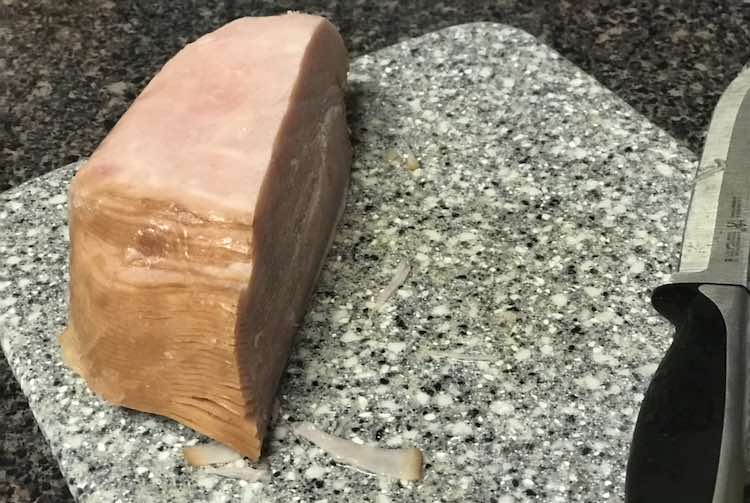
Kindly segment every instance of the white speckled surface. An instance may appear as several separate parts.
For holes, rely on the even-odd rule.
[[[65,191],[74,169],[67,167],[0,195],[0,343],[77,499],[87,502],[280,501],[440,501],[513,502],[622,501],[627,448],[641,395],[669,340],[671,329],[648,305],[648,295],[675,263],[695,160],[693,155],[602,87],[527,34],[498,25],[476,24],[447,29],[356,59],[351,72],[351,124],[357,149],[348,206],[281,389],[281,413],[263,462],[274,475],[269,482],[251,484],[218,478],[184,466],[179,448],[203,439],[170,421],[105,405],[61,364],[56,339],[66,322],[67,253]],[[424,482],[404,483],[383,480],[341,467],[290,432],[294,422],[305,419],[342,436],[390,446],[414,445],[424,449],[427,462]],[[373,300],[402,259],[413,265],[406,282],[379,313],[371,312]],[[385,154],[390,149],[415,152],[422,168],[411,172]]]

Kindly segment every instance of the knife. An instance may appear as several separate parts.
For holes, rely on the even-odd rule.
[[[722,95],[714,111],[696,176],[684,232],[678,271],[667,283],[656,288],[651,298],[654,308],[674,325],[675,333],[671,344],[653,377],[642,402],[631,443],[625,483],[626,503],[742,503],[745,482],[748,403],[749,349],[750,263],[750,67],[737,76]]]

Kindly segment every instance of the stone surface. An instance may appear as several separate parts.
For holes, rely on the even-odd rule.
[[[65,190],[74,168],[68,166],[1,195],[0,220],[6,232],[0,250],[1,345],[75,495],[82,501],[302,501],[622,501],[627,449],[642,393],[670,338],[671,328],[648,305],[648,291],[666,277],[675,262],[695,163],[693,154],[574,66],[524,32],[496,25],[476,24],[444,30],[356,59],[350,77],[350,120],[356,152],[349,202],[280,391],[281,411],[263,464],[272,474],[271,482],[250,484],[218,478],[184,466],[179,447],[202,440],[198,435],[167,420],[105,405],[61,364],[55,339],[65,325],[67,268]],[[342,467],[291,432],[295,422],[309,420],[328,432],[385,446],[418,446],[427,459],[425,480],[415,484],[383,480]],[[408,279],[378,312],[373,301],[402,260],[412,265]],[[406,168],[409,152],[417,158],[418,170]]]

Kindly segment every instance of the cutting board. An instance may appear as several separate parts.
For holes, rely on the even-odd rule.
[[[67,318],[67,267],[66,190],[76,166],[66,167],[0,195],[0,342],[75,497],[83,502],[366,501],[378,502],[447,501],[621,501],[628,447],[641,396],[670,338],[672,328],[651,309],[647,297],[675,265],[695,162],[693,155],[607,90],[531,36],[519,30],[495,24],[469,24],[426,35],[356,59],[352,64],[348,94],[355,159],[347,206],[279,392],[280,410],[260,465],[272,474],[270,481],[251,483],[218,477],[185,465],[180,448],[207,440],[170,420],[107,405],[87,390],[85,383],[62,365],[57,340]],[[292,432],[302,419],[345,438],[386,447],[417,446],[426,458],[424,481],[405,483],[384,479],[342,466]],[[411,266],[406,282],[377,311],[373,302],[403,261]]]

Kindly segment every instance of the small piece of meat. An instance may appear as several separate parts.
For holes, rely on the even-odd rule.
[[[343,98],[349,60],[342,39],[332,24],[320,17],[288,13],[280,16],[238,19],[186,46],[154,77],[74,179],[69,194],[71,252],[70,263],[70,317],[61,341],[65,362],[83,376],[91,389],[112,403],[173,418],[257,461],[278,384],[344,203],[352,159]]]

